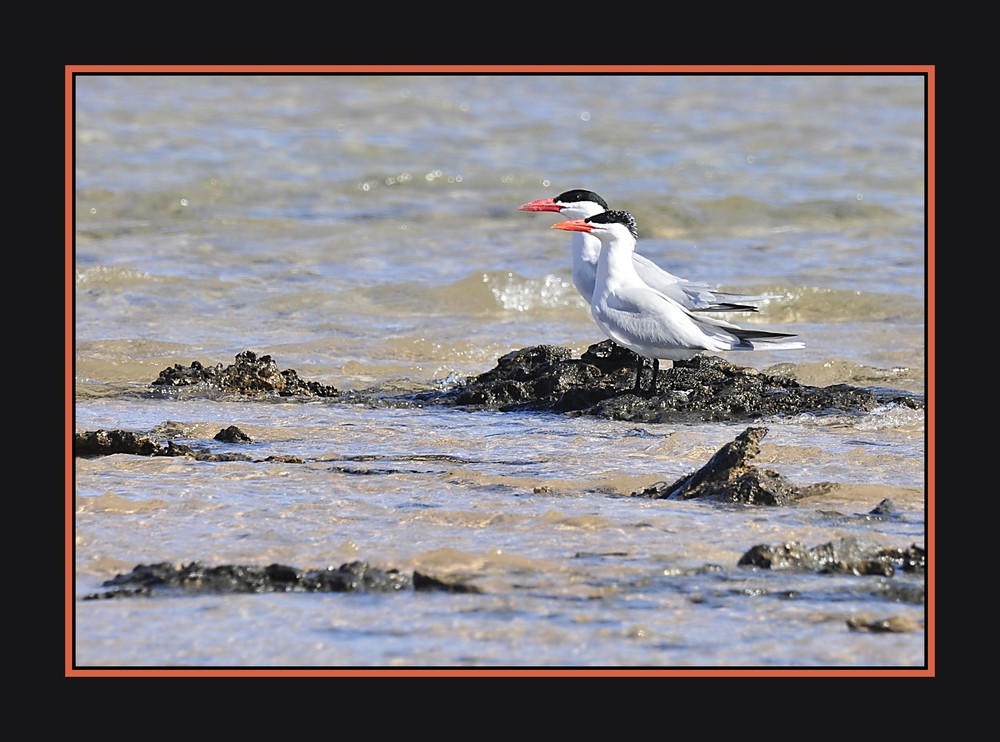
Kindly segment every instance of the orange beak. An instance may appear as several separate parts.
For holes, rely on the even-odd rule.
[[[573,220],[563,221],[552,225],[551,228],[556,229],[560,229],[566,231],[592,232],[593,226],[582,219]]]

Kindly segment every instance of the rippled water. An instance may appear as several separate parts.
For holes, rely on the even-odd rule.
[[[74,668],[869,668],[921,668],[928,662],[925,606],[886,598],[886,584],[923,586],[923,576],[866,577],[747,570],[736,563],[754,545],[800,541],[811,547],[849,536],[892,548],[926,543],[928,512],[925,412],[893,407],[761,421],[769,430],[756,463],[803,485],[832,482],[828,496],[784,508],[754,508],[630,498],[633,491],[695,471],[747,424],[642,424],[555,415],[373,406],[330,399],[149,398],[142,393],[163,369],[178,363],[230,364],[244,349],[273,356],[279,367],[339,389],[395,393],[443,388],[490,369],[508,351],[542,343],[582,350],[602,338],[569,280],[566,233],[549,229],[554,215],[518,213],[519,203],[586,187],[636,214],[642,252],[677,274],[737,291],[779,295],[741,323],[797,333],[807,345],[802,351],[731,354],[729,360],[820,386],[840,383],[926,393],[925,77],[898,75],[352,75],[91,75],[75,77],[74,430],[122,428],[222,451],[250,452],[257,462],[214,462],[123,455],[76,460],[72,491]],[[359,558],[376,566],[470,579],[482,593],[206,596],[86,601],[108,579],[143,562],[337,565]],[[914,628],[899,632],[850,632],[846,621],[895,618]],[[212,440],[231,424],[255,440],[248,446]],[[888,497],[898,517],[879,521],[863,516]],[[305,463],[256,463],[272,455],[299,455]]]

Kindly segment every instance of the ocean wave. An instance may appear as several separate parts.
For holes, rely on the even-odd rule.
[[[892,403],[881,405],[870,411],[862,414],[853,412],[849,413],[836,410],[827,410],[820,412],[807,412],[785,418],[780,422],[796,424],[819,428],[849,428],[853,430],[872,432],[895,432],[903,434],[922,434],[925,429],[925,409],[914,409],[902,404]]]
[[[801,286],[773,292],[780,295],[779,299],[761,303],[762,310],[766,309],[768,316],[783,322],[818,323],[832,323],[892,320],[896,322],[920,323],[925,319],[925,303],[909,295],[873,293],[829,288]]]

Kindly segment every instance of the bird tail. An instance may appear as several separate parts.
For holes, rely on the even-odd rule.
[[[710,305],[692,308],[693,312],[758,312],[759,308],[753,305],[735,303],[726,301],[724,302],[715,302]]]
[[[756,295],[722,292],[711,289],[701,288],[697,290],[693,287],[686,287],[685,291],[690,295],[694,295],[697,300],[704,303],[695,306],[692,311],[701,312],[758,312],[760,308],[751,302],[760,302],[782,298],[780,296],[771,294],[762,294]]]
[[[758,302],[770,300],[775,300],[783,298],[781,295],[767,294],[761,294],[755,295],[731,293],[727,292],[713,291],[713,293],[718,299],[731,302]]]
[[[738,337],[741,342],[737,349],[754,350],[788,350],[805,348],[805,343],[800,341],[792,341],[784,339],[796,337],[795,334],[738,328],[728,330],[734,335]]]

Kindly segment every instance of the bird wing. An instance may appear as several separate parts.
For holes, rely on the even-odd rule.
[[[767,295],[760,296],[731,294],[717,291],[714,287],[706,283],[695,282],[673,275],[643,255],[633,253],[633,262],[637,272],[642,280],[648,285],[693,311],[705,311],[728,312],[734,311],[757,312],[758,308],[745,302],[773,298]]]
[[[672,350],[685,349],[725,350],[740,340],[720,328],[727,324],[720,320],[718,325],[703,326],[701,320],[671,298],[647,286],[620,287],[595,303],[593,310],[595,319],[612,339],[651,357],[669,357],[665,353]]]

